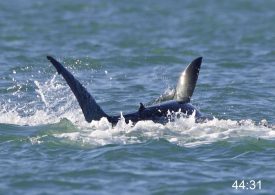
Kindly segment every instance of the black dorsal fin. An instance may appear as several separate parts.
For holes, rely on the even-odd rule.
[[[145,109],[145,105],[144,107],[143,103],[140,103],[140,106],[138,111],[140,112],[144,110]]]

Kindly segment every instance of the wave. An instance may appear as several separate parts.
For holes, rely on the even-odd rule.
[[[165,139],[171,143],[181,146],[188,147],[193,147],[225,140],[237,140],[248,137],[262,139],[273,140],[275,137],[274,127],[267,125],[267,121],[263,120],[258,124],[251,120],[245,120],[239,121],[219,119],[215,118],[203,123],[196,123],[194,115],[187,118],[183,117],[177,118],[172,122],[165,124],[154,123],[153,121],[140,121],[135,124],[131,123],[127,124],[123,117],[114,127],[105,117],[98,121],[93,121],[90,123],[84,122],[86,120],[77,118],[77,116],[82,116],[81,113],[71,112],[63,114],[67,119],[60,119],[56,117],[48,115],[46,111],[37,111],[34,115],[27,117],[21,117],[15,112],[2,113],[0,117],[0,122],[18,125],[31,125],[36,127],[44,125],[43,132],[39,132],[33,135],[28,139],[34,144],[39,144],[49,140],[49,137],[56,139],[62,142],[65,140],[74,144],[94,146],[94,147],[112,144],[129,144],[142,143],[151,140]]]
[[[99,121],[86,122],[79,107],[74,97],[70,92],[68,88],[54,76],[52,79],[46,82],[33,81],[37,100],[23,106],[13,105],[8,101],[0,104],[0,124],[11,124],[21,126],[30,126],[37,127],[38,131],[40,126],[45,125],[42,135],[40,134],[30,136],[30,140],[33,144],[42,143],[50,137],[54,139],[60,140],[78,144],[94,146],[102,146],[110,144],[126,144],[141,143],[150,140],[164,139],[176,145],[187,147],[195,147],[203,144],[207,144],[223,140],[238,139],[244,137],[250,137],[260,139],[274,139],[275,135],[274,126],[268,125],[267,121],[263,120],[259,123],[249,119],[239,121],[227,119],[228,120],[215,118],[211,120],[201,123],[196,123],[194,115],[187,118],[183,117],[177,118],[172,122],[165,124],[154,123],[153,121],[141,121],[135,124],[129,123],[128,125],[123,118],[114,126],[104,118]],[[47,131],[47,129],[59,129],[56,131]],[[64,117],[68,120],[63,120]]]

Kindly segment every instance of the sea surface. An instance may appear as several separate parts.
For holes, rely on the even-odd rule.
[[[274,194],[275,186],[275,0],[234,0],[230,1],[222,0],[149,1],[67,0],[12,0],[0,2],[0,194],[158,194]],[[104,119],[90,123],[86,122],[75,98],[62,77],[57,75],[56,71],[45,57],[50,54],[61,61],[91,93],[103,110],[110,114],[121,114],[136,111],[140,102],[145,104],[172,90],[182,70],[196,57],[203,56],[203,62],[196,88],[191,101],[203,114],[214,116],[214,119],[203,123],[195,123],[194,117],[177,119],[164,125],[148,121],[142,121],[135,124],[126,124],[123,118],[114,127]],[[237,179],[238,186],[235,190],[234,183]]]

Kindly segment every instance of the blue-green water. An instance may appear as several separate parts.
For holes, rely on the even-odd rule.
[[[264,1],[205,1],[201,0],[179,1],[90,1],[86,0],[74,1],[41,1],[43,0],[0,1],[0,187],[0,194],[179,194],[204,194],[259,193],[272,194],[275,190],[275,121],[274,116],[275,104],[275,1],[268,0]],[[111,114],[124,113],[136,110],[140,102],[149,102],[173,87],[179,74],[191,60],[199,56],[204,57],[199,79],[192,101],[203,113],[215,116],[215,120],[197,125],[192,117],[188,119],[182,118],[165,125],[157,124],[150,121],[139,122],[134,126],[120,121],[114,128],[105,120],[86,123],[77,102],[64,81],[46,59],[45,55],[53,55],[63,62],[89,90],[106,112]],[[245,188],[237,190],[231,187],[235,180],[242,181],[261,180],[261,189],[250,190]]]

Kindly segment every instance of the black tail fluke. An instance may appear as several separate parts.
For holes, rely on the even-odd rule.
[[[53,65],[57,70],[58,74],[61,74],[66,81],[69,86],[74,94],[82,110],[84,115],[87,122],[91,122],[93,120],[99,120],[103,117],[108,117],[108,116],[100,107],[96,102],[95,100],[90,94],[82,85],[77,79],[75,79],[73,75],[60,63],[52,57],[51,56],[47,56],[47,58]]]

